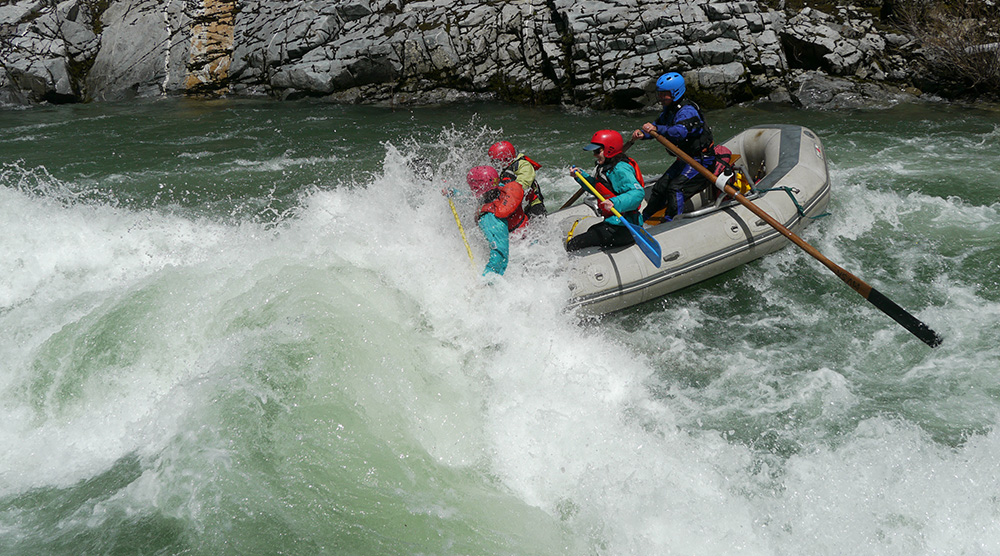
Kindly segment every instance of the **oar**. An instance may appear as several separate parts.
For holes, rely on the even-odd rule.
[[[647,132],[679,158],[694,168],[702,175],[770,225],[776,230],[823,264],[843,281],[877,308],[890,317],[930,347],[937,347],[944,339],[922,322],[865,282],[831,261],[810,245],[743,196],[734,188],[726,183],[726,177],[717,177],[657,132]]]
[[[611,211],[614,215],[618,217],[632,235],[636,243],[651,262],[658,268],[661,266],[661,248],[658,242],[643,229],[635,226],[629,222],[612,206]],[[577,179],[593,194],[602,202],[606,200],[586,179],[579,171],[574,172]]]
[[[473,268],[475,268],[474,258],[469,244],[466,238],[466,236],[455,206],[449,194],[447,197],[449,204],[465,246]]]
[[[565,209],[573,204],[582,195],[585,190],[584,188],[579,188],[560,208],[559,210]],[[622,152],[626,152],[635,142],[636,139],[633,137],[627,142],[623,145]]]

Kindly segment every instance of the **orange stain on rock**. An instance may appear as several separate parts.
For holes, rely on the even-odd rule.
[[[232,58],[237,0],[201,0],[201,6],[192,29],[191,49],[185,86],[190,93],[199,94],[209,92],[220,94],[225,92],[228,73]]]

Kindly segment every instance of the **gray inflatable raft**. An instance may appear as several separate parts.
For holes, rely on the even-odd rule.
[[[697,198],[681,217],[646,229],[659,243],[662,251],[662,265],[657,269],[636,245],[604,251],[592,247],[569,254],[569,287],[572,293],[570,307],[587,314],[603,314],[627,308],[665,295],[722,273],[784,247],[791,242],[735,200],[714,196],[714,188]],[[821,141],[810,129],[792,125],[766,125],[751,128],[722,143],[740,157],[735,163],[747,176],[758,179],[748,199],[797,235],[816,216],[823,213],[829,201],[830,187],[827,162]],[[550,214],[563,232],[581,233],[601,219],[590,205],[581,203]]]

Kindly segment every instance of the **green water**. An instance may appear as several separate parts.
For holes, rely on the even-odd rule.
[[[557,207],[577,189],[565,170],[592,158],[580,148],[597,128],[633,129],[656,114],[478,104],[400,110],[293,102],[171,100],[144,104],[95,104],[0,111],[0,263],[0,362],[0,554],[761,554],[990,554],[1000,552],[1000,439],[994,429],[1000,410],[1000,240],[1000,195],[995,160],[1000,114],[993,106],[910,105],[875,111],[821,112],[775,107],[736,107],[707,114],[719,140],[758,123],[807,125],[823,139],[833,182],[830,214],[805,230],[805,240],[943,334],[943,346],[929,350],[799,249],[789,248],[661,300],[584,325],[565,312],[564,254],[553,237],[514,246],[508,275],[487,288],[472,268],[440,187],[459,183],[494,140],[506,137],[544,166],[538,175],[550,207]],[[648,176],[661,172],[670,161],[655,143],[641,143],[630,151]],[[465,228],[478,261],[485,261],[485,245],[469,219]]]

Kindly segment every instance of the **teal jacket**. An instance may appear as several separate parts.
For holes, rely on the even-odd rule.
[[[632,166],[627,161],[620,161],[610,169],[598,167],[597,174],[603,174],[605,180],[600,180],[616,194],[610,199],[616,210],[624,216],[632,224],[642,228],[642,218],[638,210],[644,198],[644,191]],[[605,218],[605,222],[615,225],[624,225],[618,217],[613,215]],[[595,185],[595,181],[593,177],[581,168],[582,173],[590,184]]]

